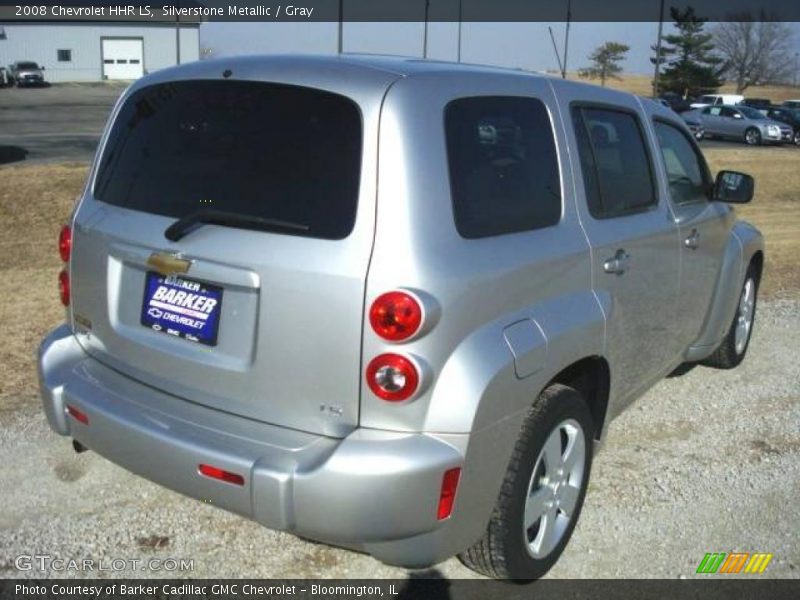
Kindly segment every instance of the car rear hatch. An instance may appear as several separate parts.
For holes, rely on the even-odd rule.
[[[316,82],[313,68],[262,67],[247,62],[236,80],[223,75],[223,68],[203,66],[176,72],[185,78],[136,84],[125,96],[104,139],[89,186],[74,220],[71,273],[73,326],[83,347],[100,361],[136,379],[184,399],[265,422],[332,436],[343,436],[357,426],[360,382],[360,349],[365,280],[374,232],[376,149],[380,102],[395,75],[335,64]],[[266,71],[269,81],[254,81]]]

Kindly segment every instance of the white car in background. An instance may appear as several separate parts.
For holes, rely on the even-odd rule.
[[[744,96],[735,94],[712,94],[701,96],[689,106],[693,109],[704,108],[708,106],[725,105],[734,106],[740,104],[744,101]]]

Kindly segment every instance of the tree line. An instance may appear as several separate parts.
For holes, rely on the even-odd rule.
[[[650,60],[653,65],[658,65],[658,83],[653,82],[654,91],[675,93],[687,98],[715,91],[727,80],[735,84],[738,94],[752,85],[781,82],[785,83],[796,77],[798,55],[792,48],[793,32],[785,23],[769,18],[763,14],[754,17],[749,14],[734,15],[731,21],[716,24],[707,32],[706,27],[707,19],[697,16],[691,6],[682,10],[672,7],[670,13],[676,32],[662,35],[660,44],[651,47],[655,54]],[[623,69],[621,64],[630,48],[621,42],[609,41],[596,48],[589,57],[590,65],[578,71],[579,77],[599,79],[602,86],[609,79],[618,79]]]

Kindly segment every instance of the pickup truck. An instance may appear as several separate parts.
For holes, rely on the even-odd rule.
[[[58,241],[63,267],[58,279],[67,321],[48,335],[38,350],[43,408],[54,431],[147,479],[276,529],[363,552],[394,565],[422,568],[457,554],[466,565],[493,578],[533,579],[543,576],[561,555],[579,518],[595,451],[607,437],[611,421],[655,383],[687,361],[731,369],[745,358],[765,256],[760,232],[737,218],[731,204],[751,201],[755,182],[742,172],[722,171],[714,179],[689,129],[673,110],[623,92],[517,71],[412,59],[349,55],[338,57],[248,57],[201,61],[152,73],[128,87],[111,115],[84,191]]]

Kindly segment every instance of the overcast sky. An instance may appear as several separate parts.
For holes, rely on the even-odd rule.
[[[461,36],[462,62],[492,64],[536,70],[556,70],[558,66],[548,31],[548,25],[552,26],[558,45],[559,53],[563,53],[565,23],[472,23],[462,23]],[[335,53],[337,48],[338,23],[233,23],[214,22],[201,25],[201,47],[213,48],[213,56],[227,56],[239,54],[303,52],[318,53]],[[573,70],[588,65],[587,56],[599,45],[607,41],[627,43],[631,48],[623,67],[628,73],[651,74],[653,68],[649,60],[657,34],[657,23],[618,23],[572,22],[569,40],[568,69]],[[393,22],[389,23],[344,23],[343,51],[422,56],[424,24],[416,22]],[[457,23],[431,22],[428,26],[428,57],[438,59],[457,60],[458,27]],[[800,51],[800,28],[795,22],[795,44]],[[666,24],[665,32],[672,26]]]

